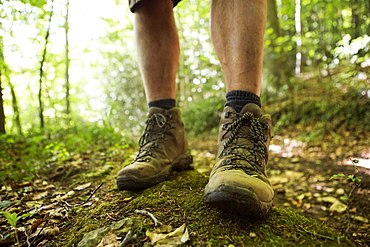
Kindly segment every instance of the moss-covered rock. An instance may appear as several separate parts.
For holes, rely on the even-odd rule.
[[[197,171],[192,170],[173,174],[170,179],[146,190],[134,192],[127,191],[121,192],[111,189],[116,185],[110,184],[111,188],[106,188],[106,196],[111,197],[111,203],[106,202],[98,206],[94,210],[82,209],[72,212],[74,221],[70,228],[66,229],[60,237],[60,241],[55,245],[62,246],[76,245],[86,233],[104,226],[110,226],[113,220],[106,216],[111,214],[117,218],[130,217],[133,221],[133,230],[137,236],[136,240],[132,244],[136,246],[142,246],[150,240],[144,235],[147,230],[153,231],[154,227],[153,222],[150,218],[133,213],[137,209],[146,210],[154,215],[160,222],[177,228],[185,222],[190,234],[190,240],[185,245],[190,246],[295,246],[299,245],[308,246],[355,246],[350,241],[325,225],[321,224],[314,220],[306,218],[298,214],[277,208],[273,208],[268,218],[264,220],[260,220],[221,211],[209,207],[202,202],[203,189],[208,179]]]

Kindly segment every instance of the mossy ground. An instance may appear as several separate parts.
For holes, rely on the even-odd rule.
[[[112,173],[106,177],[108,180],[96,195],[100,200],[93,209],[86,207],[75,208],[69,212],[70,220],[65,225],[61,233],[53,245],[60,246],[74,246],[80,241],[85,233],[104,226],[109,226],[113,221],[117,221],[126,217],[131,217],[134,222],[134,229],[138,238],[133,242],[133,246],[141,246],[150,240],[144,235],[147,230],[154,230],[152,219],[134,213],[135,209],[146,210],[153,214],[161,223],[177,227],[186,222],[190,235],[190,239],[185,246],[295,246],[299,245],[306,246],[355,246],[350,241],[333,230],[313,220],[291,212],[274,207],[268,218],[264,220],[259,220],[220,211],[209,207],[202,202],[203,189],[207,181],[207,177],[194,170],[173,173],[169,180],[142,191],[125,191],[121,192],[117,190],[114,181],[113,169]]]

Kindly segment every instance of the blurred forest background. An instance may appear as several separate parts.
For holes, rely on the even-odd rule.
[[[147,106],[139,72],[137,68],[133,34],[133,17],[125,0],[107,0],[103,2],[95,0],[1,0],[0,15],[0,133],[8,133],[0,138],[4,147],[20,137],[31,138],[33,143],[43,142],[53,152],[67,152],[69,147],[82,145],[93,139],[103,141],[112,137],[113,133],[123,136],[139,135],[143,127]],[[370,2],[366,0],[268,0],[268,21],[265,38],[265,60],[262,99],[264,111],[272,115],[276,133],[292,130],[301,130],[306,141],[316,141],[329,134],[340,143],[346,135],[360,135],[370,130],[370,35]],[[209,20],[210,0],[201,1],[187,0],[180,3],[175,12],[182,48],[177,80],[178,102],[184,113],[184,119],[189,135],[215,134],[219,119],[218,114],[223,109],[225,88],[219,62],[214,52],[209,33]],[[77,139],[50,145],[45,139],[45,132],[49,138],[54,132]]]
[[[118,133],[140,132],[147,109],[140,75],[136,64],[133,33],[133,17],[125,0],[92,1],[88,0],[2,0],[0,8],[0,76],[1,80],[0,133],[23,135],[83,125],[93,125],[112,128]],[[345,125],[350,128],[369,128],[370,66],[370,2],[366,0],[329,0],[325,1],[311,0],[268,0],[268,24],[265,37],[265,68],[262,97],[265,110],[273,116],[276,130],[298,123],[311,124],[315,131],[328,131],[329,126],[334,129]],[[178,103],[184,110],[185,121],[191,132],[197,134],[212,131],[218,124],[218,112],[223,109],[225,88],[219,62],[214,52],[209,33],[209,15],[210,1],[185,0],[175,10],[182,49],[177,81]]]

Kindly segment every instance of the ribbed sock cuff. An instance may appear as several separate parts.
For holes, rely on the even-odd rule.
[[[249,103],[253,103],[259,105],[257,106],[261,107],[261,101],[259,96],[253,93],[246,91],[238,90],[234,90],[227,93],[226,94],[226,102],[225,106],[229,106],[234,108],[237,112],[240,112],[245,105]]]
[[[159,100],[153,101],[148,103],[149,108],[151,107],[155,107],[162,108],[168,110],[172,108],[176,107],[176,100],[174,99],[161,99],[163,100]]]

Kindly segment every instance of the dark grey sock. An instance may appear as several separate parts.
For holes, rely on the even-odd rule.
[[[261,107],[261,101],[259,96],[253,93],[245,91],[239,90],[234,90],[227,93],[226,94],[226,102],[225,106],[229,106],[234,108],[237,112],[240,112],[245,105],[249,103],[253,103],[259,105],[257,106]]]
[[[162,108],[168,110],[172,108],[176,107],[176,100],[174,99],[161,99],[163,100],[159,100],[153,101],[148,103],[149,108],[151,107],[155,107]]]

